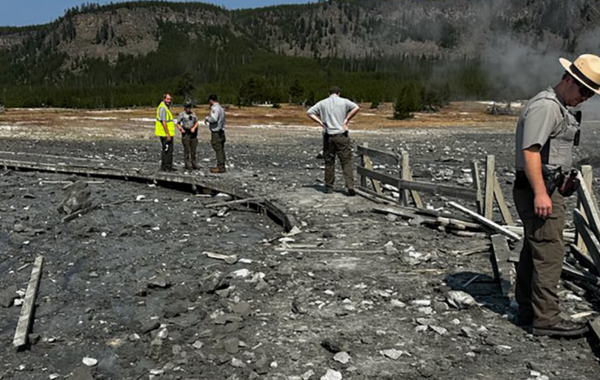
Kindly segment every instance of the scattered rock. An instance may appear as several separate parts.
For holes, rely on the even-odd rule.
[[[450,305],[458,309],[464,309],[479,305],[472,296],[462,291],[449,291],[447,295],[447,300]]]
[[[346,352],[338,352],[332,359],[343,364],[347,364],[350,360],[351,359],[350,355]]]
[[[88,357],[84,357],[82,360],[83,364],[87,365],[85,366],[91,367],[95,366],[98,364],[98,360],[94,358]]]
[[[158,275],[148,280],[148,288],[159,288],[164,289],[170,286],[171,284],[169,280],[163,275]]]
[[[73,372],[69,380],[94,380],[94,379],[90,370],[88,367],[77,367]]]
[[[0,305],[5,308],[7,308],[13,305],[14,300],[18,298],[17,290],[18,290],[16,286],[15,285],[11,285],[0,293]]]
[[[332,369],[328,369],[326,374],[321,377],[320,380],[342,380],[342,374],[339,372]]]

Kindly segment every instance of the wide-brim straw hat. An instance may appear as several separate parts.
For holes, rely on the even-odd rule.
[[[590,54],[582,54],[573,63],[564,58],[559,58],[559,61],[566,71],[571,74],[574,78],[597,94],[600,94],[600,57]]]

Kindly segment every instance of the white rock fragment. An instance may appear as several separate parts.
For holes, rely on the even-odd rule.
[[[201,349],[204,345],[201,341],[197,340],[198,341],[196,341],[191,345],[196,349]]]
[[[441,335],[444,335],[448,333],[448,330],[446,328],[438,326],[429,326],[432,330]]]
[[[346,352],[338,352],[332,359],[343,364],[347,364],[350,360],[351,359],[350,355]]]
[[[392,299],[391,302],[391,304],[393,307],[402,308],[406,307],[406,304],[398,300],[394,299]]]
[[[251,273],[250,270],[244,268],[233,272],[230,274],[234,277],[239,278],[244,278],[248,277]]]
[[[431,300],[413,300],[412,302],[411,300],[411,305],[414,306],[430,306],[431,304]]]
[[[84,357],[82,360],[83,364],[87,365],[85,366],[91,367],[95,366],[98,364],[98,360],[94,358],[88,357]]]
[[[396,360],[402,356],[402,355],[411,356],[408,352],[400,350],[392,349],[388,349],[386,350],[381,350],[380,353],[384,356],[385,356],[394,360]]]
[[[447,300],[450,305],[458,309],[462,309],[469,308],[473,306],[477,306],[478,304],[472,296],[462,291],[450,291],[447,296]]]
[[[328,369],[326,374],[321,377],[320,380],[342,380],[342,374],[339,372],[332,369]]]
[[[314,377],[314,371],[312,370],[310,370],[301,375],[302,380],[309,380],[313,375]]]
[[[60,375],[59,375],[55,373],[51,374],[50,373],[49,378],[50,380],[54,380],[60,378]]]

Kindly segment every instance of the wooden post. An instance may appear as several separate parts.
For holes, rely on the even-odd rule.
[[[496,278],[500,285],[503,296],[507,296],[510,292],[511,286],[510,265],[508,261],[511,255],[506,236],[498,234],[491,236],[493,248],[493,265]]]
[[[360,181],[360,185],[361,187],[366,188],[367,186],[367,178],[366,176],[359,173]],[[366,167],[366,158],[365,154],[361,153],[358,153],[360,154],[360,164],[362,167]],[[363,146],[368,147],[368,143],[364,143]]]
[[[472,175],[474,187],[477,192],[477,210],[480,215],[483,215],[483,206],[484,202],[479,174],[478,164],[475,160],[471,162]]]
[[[25,297],[14,338],[13,344],[17,349],[27,344],[28,335],[31,325],[31,321],[33,313],[41,275],[41,269],[43,262],[43,256],[38,256],[35,260]]]
[[[581,167],[581,172],[583,179],[583,181],[586,185],[589,191],[594,204],[597,204],[595,200],[593,189],[593,173],[591,165],[585,165]],[[584,253],[588,252],[584,242],[580,235],[576,232],[575,241],[578,249]],[[588,221],[587,215],[585,215],[583,206],[579,197],[578,196],[577,203],[578,209],[583,213],[586,221]]]
[[[402,150],[401,165],[401,180],[407,180],[412,181],[412,175],[410,169],[410,160],[408,152]],[[412,190],[410,191],[405,189],[401,191],[404,206],[409,206],[409,193],[413,197],[416,207],[423,208],[422,201],[418,192]]]
[[[379,181],[372,179],[370,179],[373,187],[376,193],[378,194],[382,194],[381,185]],[[373,170],[373,166],[371,158],[367,155],[365,153],[364,158],[364,167],[370,170]],[[365,143],[364,146],[368,148],[368,143]],[[366,188],[366,183],[365,186]]]
[[[486,161],[486,173],[485,190],[484,207],[484,211],[483,216],[491,221],[493,218],[494,194],[494,188],[495,166],[495,156],[491,155],[488,155]]]
[[[511,214],[509,209],[506,204],[504,196],[497,177],[495,172],[494,174],[494,196],[500,210],[502,218],[505,224],[510,226],[514,226],[514,222]]]

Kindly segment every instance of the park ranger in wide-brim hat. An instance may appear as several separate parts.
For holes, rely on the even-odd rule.
[[[557,183],[562,171],[573,169],[573,147],[579,144],[581,113],[572,109],[600,92],[600,57],[585,53],[572,62],[561,57],[559,61],[566,71],[558,84],[540,92],[528,101],[522,111],[516,129],[515,179],[513,193],[516,208],[524,226],[524,241],[517,269],[515,297],[519,307],[516,323],[529,329],[535,335],[545,335],[557,337],[569,337],[580,336],[588,330],[584,323],[562,318],[559,306],[558,286],[565,254],[563,236],[566,214],[566,197],[572,195],[575,184],[570,189]]]
[[[561,64],[569,74],[570,74],[579,82],[597,94],[600,94],[600,57],[590,54],[583,54],[577,58],[573,63],[564,58],[560,58],[559,60]]]

